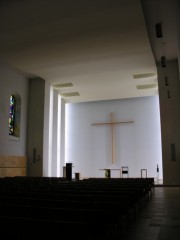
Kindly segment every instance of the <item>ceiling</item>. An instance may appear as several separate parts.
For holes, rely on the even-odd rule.
[[[30,78],[40,77],[53,86],[60,94],[66,103],[70,103],[117,99],[140,97],[157,95],[158,91],[156,63],[159,59],[161,55],[159,43],[155,37],[154,28],[157,18],[157,5],[159,11],[161,4],[155,4],[158,0],[143,0],[143,9],[140,0],[121,0],[117,1],[107,0],[28,0],[24,1],[20,0],[11,0],[7,1],[3,0],[0,4],[1,8],[0,17],[0,51],[1,57],[7,64],[21,72]],[[177,48],[176,36],[172,35],[176,32],[172,24],[177,20],[175,13],[177,0],[160,0],[168,13],[169,18],[162,14],[163,20],[166,24],[166,44],[171,42],[166,49],[169,58],[176,58]]]

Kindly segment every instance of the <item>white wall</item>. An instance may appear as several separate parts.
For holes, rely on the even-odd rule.
[[[6,155],[4,156],[11,155],[17,155],[21,156],[21,155],[25,156],[26,154],[26,141],[27,111],[27,107],[28,85],[28,79],[27,79],[22,75],[16,71],[11,69],[4,64],[4,63],[0,61],[0,155]],[[9,130],[8,126],[9,114],[9,99],[10,95],[15,92],[16,92],[20,95],[21,99],[21,104],[20,127],[20,139],[17,141],[11,140],[10,141],[8,129]]]
[[[140,177],[140,170],[146,168],[148,173],[148,177],[157,177],[157,173],[156,168],[158,163],[160,169],[159,176],[162,180],[162,165],[161,140],[159,106],[159,100],[158,96],[151,97],[130,99],[107,101],[92,102],[86,103],[66,104],[66,123],[65,134],[66,138],[65,157],[65,162],[73,162],[73,178],[75,172],[80,172],[80,177],[104,177],[104,171],[98,170],[104,168],[112,168],[117,169],[123,166],[129,166],[129,177]],[[116,163],[112,164],[111,128],[107,125],[95,126],[90,125],[93,123],[110,121],[110,112],[114,112],[116,121],[135,121],[131,124],[119,124],[115,126],[116,156]],[[119,177],[119,172],[117,171],[112,171],[112,177]]]
[[[52,123],[53,121],[52,128],[52,159],[51,163],[52,167],[51,168],[51,172],[50,176],[56,176],[61,177],[63,176],[64,156],[64,125],[65,113],[64,108],[65,110],[65,104],[63,100],[60,96],[57,91],[53,90],[53,116]]]
[[[63,176],[64,156],[64,129],[65,115],[64,106],[65,104],[58,94],[48,82],[45,82],[45,91],[44,114],[44,123],[43,146],[43,176],[50,176],[48,177],[55,176],[59,177]]]
[[[44,128],[43,147],[43,176],[51,176],[51,172],[52,152],[52,125],[53,107],[53,92],[52,88],[49,83],[45,82],[45,91],[44,110]]]

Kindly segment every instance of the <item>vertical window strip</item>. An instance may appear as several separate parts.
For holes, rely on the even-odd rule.
[[[12,95],[10,96],[9,109],[9,135],[14,136],[15,132],[15,113],[16,103],[14,95]]]

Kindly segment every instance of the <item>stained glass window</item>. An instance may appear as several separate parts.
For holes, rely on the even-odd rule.
[[[14,136],[15,132],[15,113],[16,103],[14,95],[11,95],[10,97],[9,112],[9,135],[10,135]]]
[[[16,92],[15,92],[11,94],[9,100],[9,120],[8,125],[9,123],[9,130],[8,128],[9,134],[9,139],[12,140],[18,141],[20,138],[20,125],[21,107],[21,99],[20,95]]]

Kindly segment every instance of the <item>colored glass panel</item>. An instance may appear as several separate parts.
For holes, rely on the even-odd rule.
[[[12,94],[10,97],[9,113],[9,135],[14,135],[15,129],[14,130],[15,126],[15,109],[16,105],[15,98]]]

